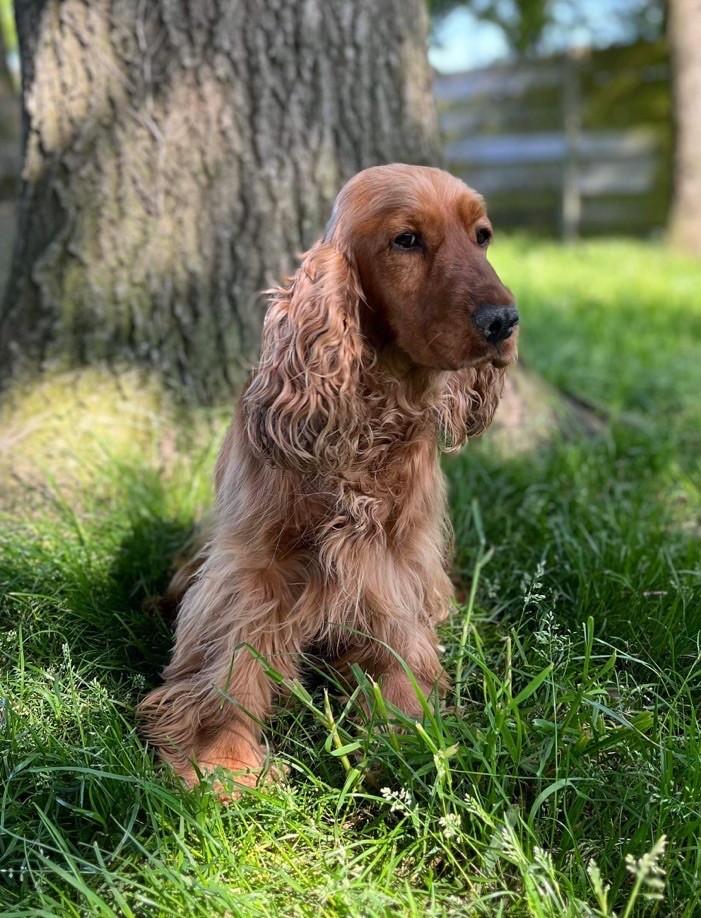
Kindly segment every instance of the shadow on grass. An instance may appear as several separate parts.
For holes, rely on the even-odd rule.
[[[122,620],[127,627],[122,630],[123,647],[126,659],[134,663],[133,652],[137,652],[144,665],[142,672],[149,682],[156,679],[170,652],[172,640],[172,621],[158,609],[158,600],[165,590],[172,574],[174,559],[187,547],[195,528],[194,521],[189,523],[174,519],[151,516],[134,520],[133,526],[124,536],[114,557],[108,578],[113,587],[112,597],[116,609],[123,609],[126,617]],[[119,615],[113,621],[114,626],[113,639],[119,641]]]
[[[72,658],[81,666],[104,673],[109,670],[120,682],[123,675],[140,673],[147,683],[155,682],[171,648],[171,631],[152,602],[167,586],[174,557],[184,549],[194,529],[194,520],[175,516],[166,509],[166,487],[154,472],[146,478],[140,469],[117,497],[104,506],[98,498],[80,520],[62,503],[54,502],[50,517],[8,524],[0,537],[0,630],[21,629],[25,656],[36,666],[51,667],[67,644]]]

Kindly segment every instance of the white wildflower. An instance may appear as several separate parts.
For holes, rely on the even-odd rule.
[[[636,888],[645,887],[641,895],[650,900],[658,900],[663,899],[665,870],[659,865],[664,854],[666,846],[666,836],[662,835],[650,851],[642,855],[637,861],[632,854],[627,854],[625,860],[627,869],[636,879]]]
[[[380,792],[383,797],[391,804],[390,812],[410,813],[413,804],[413,800],[410,793],[406,788],[402,788],[398,791],[394,791],[387,787],[383,787]]]
[[[459,815],[455,813],[448,813],[440,818],[438,821],[445,839],[449,840],[455,837],[459,834],[461,827],[461,821]]]
[[[552,857],[549,852],[538,846],[534,846],[533,852],[533,856],[535,863],[549,873],[553,872],[553,866]]]
[[[600,907],[604,914],[608,914],[609,909],[608,904],[608,895],[610,888],[610,884],[605,884],[598,866],[594,858],[592,858],[587,865],[587,872],[591,885]]]
[[[481,818],[484,818],[486,814],[480,802],[473,796],[467,793],[464,797],[464,801],[469,812]]]
[[[545,565],[542,560],[537,566],[535,574],[530,579],[525,574],[521,584],[524,595],[523,606],[525,611],[530,605],[539,608],[547,597],[545,592],[543,592],[543,582],[545,571]]]

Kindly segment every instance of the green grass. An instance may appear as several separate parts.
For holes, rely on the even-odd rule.
[[[66,400],[40,388],[6,420],[0,439],[5,454],[0,582],[4,594],[0,614],[0,912],[4,915],[535,915],[695,915],[701,913],[701,731],[696,714],[701,698],[701,471],[699,457],[701,422],[701,267],[653,245],[606,241],[571,248],[513,238],[496,244],[492,260],[518,296],[523,318],[522,354],[549,380],[599,406],[612,420],[598,439],[563,440],[516,457],[497,453],[486,442],[446,461],[457,541],[455,568],[467,598],[444,631],[445,659],[456,688],[440,712],[427,705],[424,722],[393,733],[373,686],[360,676],[354,712],[336,692],[292,686],[297,701],[269,729],[271,748],[290,771],[287,783],[222,808],[207,788],[185,794],[153,760],[134,729],[134,705],[167,659],[170,639],[164,624],[141,605],[165,584],[171,557],[182,548],[209,499],[209,477],[225,418],[215,415],[181,418],[161,400],[139,396],[115,410],[90,380],[77,406],[56,411]],[[360,695],[374,703],[373,721],[362,723]]]

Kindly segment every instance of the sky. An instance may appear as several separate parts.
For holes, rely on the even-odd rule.
[[[478,21],[467,9],[456,9],[447,16],[435,30],[429,53],[430,62],[438,71],[448,73],[487,65],[508,55],[508,48],[501,29],[494,24]]]
[[[556,0],[553,4],[554,24],[546,30],[543,43],[544,53],[551,53],[572,46],[591,46],[602,47],[631,40],[631,35],[624,23],[625,15],[646,5],[646,0]],[[446,73],[486,66],[508,56],[508,47],[499,26],[481,21],[464,8],[456,8],[435,28],[429,56],[432,64],[438,71]],[[654,31],[656,10],[651,9],[650,22]]]

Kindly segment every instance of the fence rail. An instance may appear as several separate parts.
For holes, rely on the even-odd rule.
[[[663,43],[638,43],[634,45],[436,77],[435,85],[448,167],[487,197],[491,213],[501,226],[559,232],[566,237],[599,232],[631,232],[643,235],[664,226],[670,191],[671,159],[671,124],[668,58]]]

